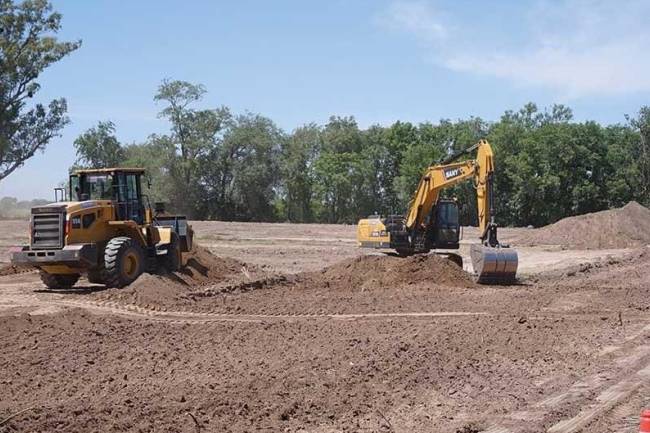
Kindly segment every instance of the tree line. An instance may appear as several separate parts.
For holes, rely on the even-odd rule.
[[[532,102],[517,111],[506,111],[497,122],[476,118],[415,124],[400,121],[388,126],[375,125],[362,129],[352,117],[332,116],[325,125],[310,123],[286,133],[269,118],[255,113],[238,114],[223,106],[199,110],[196,105],[207,95],[203,85],[166,79],[159,87],[153,99],[162,105],[161,116],[169,122],[168,133],[151,135],[142,143],[119,143],[113,122],[102,121],[76,139],[77,165],[99,167],[118,165],[146,167],[150,174],[151,185],[146,192],[152,201],[166,201],[172,209],[198,219],[349,223],[372,213],[403,214],[421,174],[427,166],[486,137],[494,145],[496,157],[496,211],[500,225],[545,225],[563,217],[620,206],[633,199],[650,206],[650,107],[642,107],[622,124],[610,125],[574,121],[570,108],[559,104],[542,111]],[[38,78],[45,69],[80,48],[81,41],[60,41],[56,36],[60,30],[62,17],[47,0],[0,0],[0,182],[48,144],[68,123],[66,99],[58,98],[46,103],[30,103],[40,90]],[[463,224],[476,222],[476,204],[471,182],[446,191],[459,199]]]
[[[184,213],[195,219],[349,223],[371,214],[400,214],[404,212],[423,171],[427,166],[484,138],[489,140],[495,151],[496,166],[495,181],[497,218],[501,225],[545,225],[564,217],[620,206],[632,200],[650,205],[650,156],[647,151],[650,135],[650,107],[643,107],[623,124],[601,125],[593,121],[575,122],[570,108],[559,104],[542,111],[532,102],[517,111],[506,111],[497,122],[489,122],[477,117],[462,120],[415,124],[399,121],[389,126],[374,125],[362,130],[353,117],[332,116],[325,125],[305,124],[288,133],[279,128],[271,119],[255,113],[234,114],[227,106],[199,110],[196,105],[207,94],[204,86],[181,81],[164,80],[153,99],[163,105],[160,115],[169,122],[168,134],[151,134],[143,143],[121,144],[116,137],[116,127],[111,121],[103,121],[81,135],[74,142],[78,157],[77,165],[90,167],[139,166],[148,169],[151,187],[146,191],[151,201],[164,201],[175,211]],[[476,200],[472,183],[468,181],[445,192],[460,199],[462,223],[471,224],[476,222]]]

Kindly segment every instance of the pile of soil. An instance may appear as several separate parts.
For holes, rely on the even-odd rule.
[[[621,208],[603,211],[577,216],[565,218],[553,224],[524,233],[512,242],[516,245],[558,245],[568,249],[598,249],[621,248],[634,248],[650,244],[650,210],[633,201]]]
[[[4,276],[20,274],[34,270],[31,266],[21,265],[3,264],[5,265],[0,265],[0,276]]]
[[[454,287],[471,287],[475,285],[471,276],[460,267],[449,259],[435,254],[428,255],[416,255],[404,258],[393,256],[380,256],[368,255],[346,260],[326,268],[319,273],[315,273],[315,278],[331,288],[338,288],[350,290],[380,288],[395,288],[424,282]],[[312,282],[318,284],[317,280]]]
[[[204,288],[228,282],[241,282],[254,280],[259,277],[260,271],[255,267],[232,258],[216,256],[206,248],[196,245],[187,257],[187,264],[180,271],[172,273],[150,274],[143,274],[137,280],[127,287],[119,289],[110,289],[96,293],[98,299],[124,302],[146,307],[163,309],[169,307],[174,307],[191,302],[188,296],[199,288]]]
[[[181,273],[162,275],[145,274],[131,285],[123,289],[112,289],[95,294],[100,298],[153,309],[245,314],[292,314],[381,312],[394,309],[390,306],[399,303],[399,309],[415,310],[430,309],[431,305],[423,305],[422,293],[434,288],[439,294],[435,296],[435,309],[446,307],[447,302],[439,300],[444,291],[476,288],[472,277],[455,263],[444,257],[436,255],[418,255],[405,258],[394,256],[363,256],[343,261],[316,272],[306,272],[294,275],[269,275],[234,259],[216,257],[204,251],[201,264],[213,272],[206,277],[201,274],[192,276],[189,272],[196,272],[196,264]]]

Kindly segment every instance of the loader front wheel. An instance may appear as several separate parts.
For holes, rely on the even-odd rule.
[[[41,270],[40,273],[40,277],[42,281],[49,289],[54,290],[64,290],[69,289],[74,286],[80,277],[78,274],[51,274]]]
[[[144,258],[142,250],[138,244],[131,238],[127,237],[117,237],[110,240],[106,246],[104,256],[104,284],[109,288],[121,288],[135,281],[144,272]]]

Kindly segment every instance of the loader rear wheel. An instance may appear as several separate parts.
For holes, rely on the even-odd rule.
[[[180,270],[182,261],[181,254],[181,245],[179,237],[174,231],[171,235],[170,243],[167,249],[167,253],[163,257],[162,263],[165,269],[170,272],[175,272]]]
[[[132,239],[128,237],[117,237],[110,240],[106,246],[104,256],[104,284],[109,288],[121,288],[135,281],[144,272],[144,259],[142,250],[138,244]]]
[[[74,286],[80,277],[80,275],[76,274],[51,274],[44,271],[40,271],[40,277],[42,281],[49,289],[56,290],[62,290],[69,289]]]

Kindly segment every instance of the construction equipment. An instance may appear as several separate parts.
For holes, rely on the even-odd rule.
[[[492,148],[486,140],[480,140],[477,144],[445,159],[427,168],[419,183],[414,197],[411,202],[406,216],[396,215],[385,218],[375,215],[359,221],[357,229],[357,240],[360,247],[393,249],[403,256],[420,253],[427,253],[433,249],[459,249],[460,229],[458,217],[458,206],[455,200],[440,197],[441,191],[466,180],[472,180],[477,194],[480,243],[470,245],[470,255],[479,283],[491,283],[506,284],[515,282],[518,263],[517,251],[497,240],[497,227],[494,216],[493,178],[494,172],[494,161]],[[476,158],[458,162],[458,158],[477,150]],[[457,255],[453,254],[449,257],[462,265],[462,259]]]
[[[166,215],[162,205],[157,204],[154,213],[147,197],[143,192],[141,183],[145,170],[140,168],[80,169],[70,176],[68,201],[56,201],[50,204],[32,208],[30,220],[30,244],[12,253],[11,260],[13,264],[30,265],[39,269],[42,280],[49,289],[66,289],[72,287],[82,275],[86,275],[91,283],[99,283],[109,287],[122,287],[131,283],[144,272],[151,272],[161,267],[171,271],[178,271],[184,262],[184,254],[192,249],[193,231],[185,216]]]

